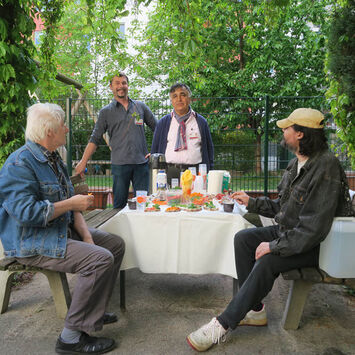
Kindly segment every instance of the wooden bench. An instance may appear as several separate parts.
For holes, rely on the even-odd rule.
[[[282,277],[286,280],[290,280],[291,282],[290,288],[282,320],[282,325],[285,330],[296,330],[299,326],[300,321],[308,294],[314,284],[319,283],[330,284],[345,285],[353,287],[355,279],[349,279],[335,278],[330,276],[325,272],[317,268],[301,268],[282,273]]]
[[[55,305],[56,311],[58,317],[64,319],[66,315],[71,302],[71,296],[66,274],[61,272],[52,271],[37,267],[31,267],[20,264],[13,258],[8,258],[4,259],[0,259],[0,314],[4,313],[8,308],[11,292],[11,285],[15,275],[19,272],[42,272],[48,279]],[[84,214],[84,217],[89,227],[93,228],[97,228],[113,216],[118,213],[119,209],[107,209],[103,210],[97,209]],[[88,192],[88,186],[85,182],[85,178],[79,176],[75,176],[70,178],[74,186],[76,195],[77,193],[84,194]],[[125,309],[125,272],[120,270],[120,304],[121,308]],[[2,257],[3,251],[1,241],[0,244],[0,257]]]
[[[71,298],[67,278],[65,273],[47,270],[41,268],[25,266],[19,263],[13,258],[9,259],[4,259],[0,260],[0,314],[4,313],[8,308],[11,291],[11,285],[15,275],[19,272],[40,272],[47,276],[52,293],[56,309],[57,317],[64,319],[71,302]]]

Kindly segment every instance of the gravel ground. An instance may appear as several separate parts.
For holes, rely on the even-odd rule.
[[[122,313],[119,307],[119,283],[115,289],[109,310],[117,312],[119,319],[118,323],[107,325],[101,332],[94,334],[116,338],[119,346],[110,354],[194,354],[185,341],[186,335],[219,314],[228,303],[232,294],[232,278],[219,275],[202,275],[143,274],[136,269],[126,271],[126,297],[127,309]],[[289,283],[280,278],[276,282],[272,291],[265,300],[268,314],[268,326],[259,328],[249,327],[240,327],[229,335],[226,342],[212,348],[208,353],[213,354],[267,354],[274,355],[283,354],[326,355],[355,354],[355,297],[350,295],[343,287],[332,285],[315,285],[309,295],[299,329],[295,331],[286,331],[281,328],[280,323],[288,292]],[[64,322],[56,317],[55,309],[47,280],[41,273],[34,275],[33,280],[13,290],[8,311],[0,316],[0,354],[13,355],[42,355],[54,354],[54,346]],[[75,276],[70,276],[71,288],[75,283]]]

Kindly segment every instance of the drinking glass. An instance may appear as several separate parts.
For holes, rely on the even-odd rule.
[[[136,192],[137,210],[140,211],[144,211],[147,199],[147,191],[141,190],[137,191]]]

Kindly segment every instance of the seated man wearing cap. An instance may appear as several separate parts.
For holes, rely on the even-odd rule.
[[[283,138],[281,145],[293,152],[296,156],[289,164],[278,187],[279,198],[272,200],[266,197],[252,198],[243,192],[235,192],[232,196],[238,203],[246,206],[249,212],[254,212],[267,217],[274,217],[278,225],[243,230],[237,233],[234,240],[235,258],[239,286],[239,290],[224,311],[208,323],[188,336],[187,341],[192,348],[198,351],[205,351],[214,344],[224,341],[228,330],[233,330],[239,325],[250,325],[259,326],[267,324],[266,312],[262,300],[272,289],[275,279],[283,272],[298,268],[318,266],[319,246],[321,241],[325,239],[330,230],[334,216],[353,216],[346,176],[337,158],[329,150],[322,123],[324,117],[321,112],[308,108],[298,108],[288,118],[278,121],[277,126],[283,129]]]
[[[180,173],[190,167],[198,167],[199,163],[206,164],[207,171],[213,168],[214,149],[208,124],[205,118],[192,110],[190,106],[191,100],[191,90],[186,84],[178,83],[170,87],[170,99],[174,110],[169,114],[160,119],[156,127],[152,143],[151,153],[160,153],[165,154],[166,161],[168,164],[168,171],[167,175],[169,185],[171,182],[171,178],[180,178]]]

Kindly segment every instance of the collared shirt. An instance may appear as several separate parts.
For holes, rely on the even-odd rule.
[[[153,131],[155,130],[156,120],[148,106],[139,101],[129,99],[129,104],[127,110],[120,103],[113,99],[111,103],[101,109],[96,124],[89,141],[97,145],[101,144],[102,140],[102,136],[106,131],[109,136],[109,144],[111,148],[111,160],[112,164],[120,165],[129,164],[144,164],[147,160],[145,157],[148,153],[144,129],[144,122]]]
[[[207,121],[204,117],[197,113],[196,114],[196,119],[199,130],[201,137],[201,145],[202,163],[207,164],[207,170],[213,169],[214,152],[214,148],[210,131]],[[171,123],[172,119],[170,113],[161,118],[158,123],[155,130],[151,149],[151,153],[158,153],[165,154],[167,145],[167,138]]]
[[[186,129],[186,133],[187,149],[185,150],[175,151],[175,147],[179,126],[179,124],[174,115],[172,111],[172,119],[167,138],[167,145],[165,154],[166,162],[170,163],[179,164],[197,164],[202,162],[201,143],[201,136],[199,128],[196,120],[196,116],[195,112],[191,110],[191,114],[189,118],[185,121]]]
[[[57,177],[61,187],[64,198],[65,199],[69,198],[70,196],[69,187],[66,180],[64,173],[59,162],[62,159],[57,151],[51,152],[47,149],[41,145],[37,143],[35,143],[40,149],[46,158],[47,158],[50,165]]]

